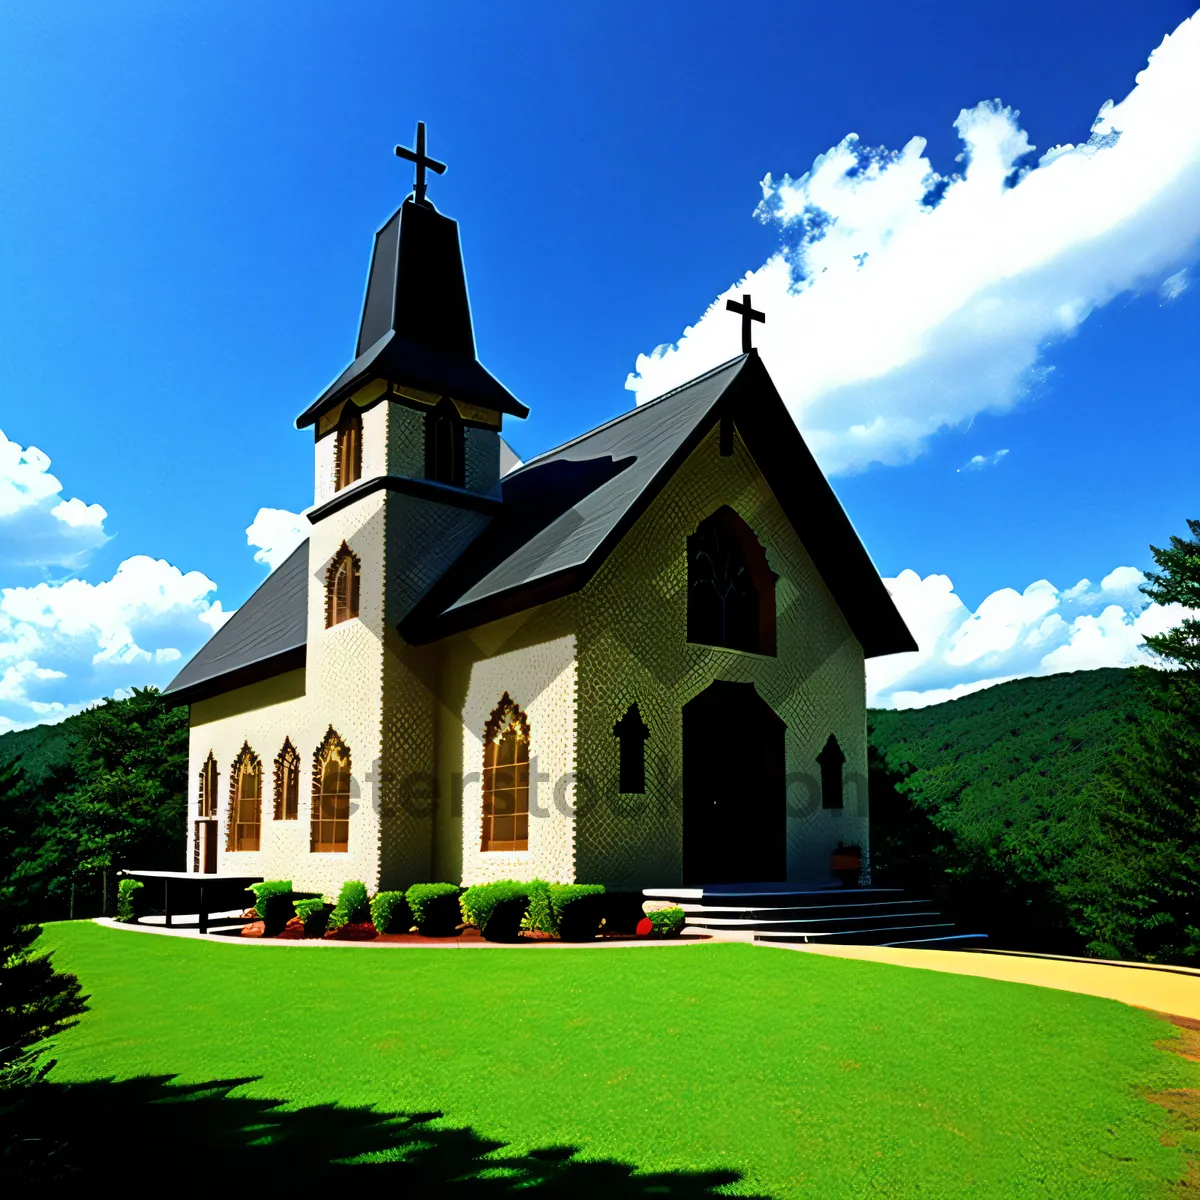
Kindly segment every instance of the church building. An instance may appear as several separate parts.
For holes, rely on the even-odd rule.
[[[503,425],[529,410],[478,361],[457,225],[426,199],[424,138],[419,126],[416,189],[376,234],[354,360],[295,422],[314,433],[314,492],[309,535],[181,671],[165,692],[190,708],[189,870],[292,879],[297,888],[334,894],[346,879],[389,890],[432,879],[469,884],[504,878],[601,883],[618,890],[725,882],[829,882],[831,850],[840,843],[868,848],[864,659],[917,648],[878,574],[749,341],[750,300],[742,306],[744,354],[523,464],[502,441]]]

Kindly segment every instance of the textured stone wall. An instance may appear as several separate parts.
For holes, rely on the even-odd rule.
[[[392,402],[387,405],[389,409],[388,436],[388,474],[412,478],[423,478],[425,474],[425,413],[398,402]]]
[[[623,888],[680,882],[682,870],[682,707],[717,679],[751,683],[787,725],[788,815],[788,878],[796,882],[828,879],[828,853],[839,840],[867,845],[867,823],[864,659],[860,647],[739,436],[732,456],[721,457],[715,429],[638,521],[577,598],[579,653],[579,813],[576,832],[576,869],[580,878]],[[730,504],[756,533],[777,576],[777,654],[773,657],[690,644],[686,642],[687,536],[721,504]],[[648,728],[646,795],[624,796],[618,792],[618,746],[611,728],[635,701]],[[822,810],[815,756],[833,732],[847,757],[844,810]]]
[[[496,431],[467,426],[464,431],[464,484],[466,489],[478,493],[498,493],[500,473],[500,435]]]

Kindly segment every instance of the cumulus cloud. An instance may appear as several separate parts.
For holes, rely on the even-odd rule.
[[[725,299],[748,291],[768,321],[754,330],[762,355],[794,417],[826,470],[847,473],[873,462],[902,463],[917,455],[930,435],[986,411],[1005,412],[1044,380],[1043,347],[1074,332],[1093,310],[1124,292],[1160,287],[1177,296],[1200,240],[1200,15],[1186,21],[1159,46],[1123,101],[1102,105],[1086,141],[1051,148],[1037,158],[1014,110],[992,100],[961,112],[954,123],[963,146],[960,171],[941,176],[925,156],[925,139],[915,136],[900,150],[865,147],[853,133],[818,158],[803,176],[765,177],[757,216],[781,231],[782,249],[734,282],[675,343],[639,356],[627,385],[641,403],[739,353],[739,322],[725,312]]]
[[[884,581],[919,646],[918,651],[871,660],[868,664],[868,696],[871,706],[905,708],[943,702],[1013,678],[1155,662],[1143,644],[1145,638],[1177,625],[1186,614],[1179,605],[1162,606],[1150,603],[1138,588],[1145,578],[1138,569],[1121,565],[1095,585],[1086,579],[1063,591],[1044,579],[1029,584],[1022,592],[1008,587],[989,594],[972,613],[955,592],[949,576],[933,574],[923,578],[910,569]]]
[[[261,507],[246,532],[248,546],[257,547],[253,560],[266,564],[272,570],[279,566],[308,535],[308,522],[300,515],[287,510]]]
[[[1000,449],[990,456],[977,454],[961,467],[956,470],[959,472],[980,470],[990,466],[995,466],[1009,453],[1009,449]]]
[[[36,446],[23,447],[0,432],[0,560],[14,567],[79,567],[90,553],[109,539],[103,527],[108,512],[97,503],[88,504],[76,497],[62,499],[62,483],[50,471],[51,459]]]

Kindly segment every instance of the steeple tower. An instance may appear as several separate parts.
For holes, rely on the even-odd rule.
[[[477,360],[457,222],[441,214],[425,196],[424,169],[446,169],[424,154],[423,122],[418,131],[418,151],[403,154],[416,162],[418,179],[414,192],[376,233],[354,360],[297,420],[297,428],[307,428],[339,401],[375,379],[384,379],[389,388],[452,398],[469,406],[524,418],[529,410]]]

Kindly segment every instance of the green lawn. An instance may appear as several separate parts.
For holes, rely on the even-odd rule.
[[[152,936],[73,922],[48,926],[43,938],[91,996],[89,1016],[56,1042],[57,1082],[170,1075],[187,1084],[256,1077],[236,1088],[196,1094],[195,1104],[146,1105],[164,1084],[110,1084],[71,1090],[108,1110],[130,1146],[163,1139],[212,1186],[226,1151],[249,1163],[297,1163],[308,1177],[332,1157],[404,1158],[407,1165],[334,1167],[364,1188],[394,1177],[393,1194],[676,1195],[1003,1197],[1037,1196],[1144,1197],[1167,1193],[1186,1167],[1174,1118],[1144,1096],[1164,1089],[1200,1086],[1200,1067],[1154,1046],[1178,1031],[1152,1015],[1105,1000],[1025,986],[737,944],[648,949],[323,949],[250,947]],[[405,1122],[311,1107],[332,1104],[409,1115]],[[192,1135],[160,1125],[165,1110]],[[286,1102],[283,1110],[250,1101],[262,1098]]]

